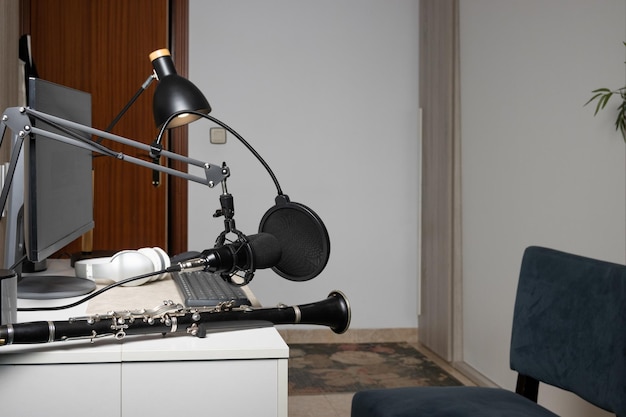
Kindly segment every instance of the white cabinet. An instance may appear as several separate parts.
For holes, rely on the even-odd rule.
[[[273,417],[287,415],[287,374],[288,348],[274,327],[210,334],[204,339],[187,336],[128,337],[122,341],[112,339],[99,339],[92,345],[87,341],[60,342],[37,345],[16,345],[0,347],[0,402],[3,410],[2,414],[25,417],[55,416],[128,417],[144,415],[154,417],[186,414]]]
[[[0,415],[26,417],[116,417],[195,415],[213,415],[269,417],[287,417],[288,364],[289,348],[273,326],[233,331],[210,333],[203,339],[179,333],[168,335],[128,336],[122,340],[106,337],[96,339],[92,345],[88,339],[41,344],[0,346]],[[168,279],[155,285],[113,289],[107,298],[98,297],[84,306],[60,311],[18,313],[18,321],[61,320],[99,311],[154,305],[154,300],[172,299],[177,293],[173,283]],[[34,301],[24,300],[22,304],[32,308]],[[54,301],[65,305],[68,300]]]

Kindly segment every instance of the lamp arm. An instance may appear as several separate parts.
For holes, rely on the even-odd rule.
[[[130,100],[106,128],[105,131],[110,132],[117,123],[121,118],[128,110],[145,90],[146,90],[155,79],[155,75],[153,72],[146,80]]]
[[[283,195],[282,190],[276,176],[271,169],[269,165],[251,145],[239,134],[232,128],[223,122],[216,118],[207,114],[196,111],[180,111],[171,115],[163,124],[155,141],[156,144],[160,144],[165,131],[170,121],[182,114],[192,114],[209,120],[217,124],[225,129],[232,134],[253,154],[266,170],[270,176],[277,190],[278,195]]]
[[[223,181],[229,176],[229,168],[197,160],[168,151],[163,151],[162,156],[171,159],[177,160],[187,164],[203,168],[206,177],[200,177],[167,167],[156,164],[118,152],[113,151],[90,139],[65,136],[32,126],[31,117],[35,119],[69,128],[84,133],[107,139],[149,152],[151,149],[150,145],[77,123],[28,108],[20,107],[13,107],[5,110],[3,117],[3,123],[19,136],[25,136],[32,133],[108,156],[113,156],[118,159],[137,165],[156,170],[191,181],[205,185],[211,188]]]

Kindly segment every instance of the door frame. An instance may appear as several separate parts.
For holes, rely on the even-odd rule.
[[[420,0],[420,77],[419,90],[422,113],[422,196],[421,273],[419,329],[419,341],[446,361],[455,363],[463,361],[462,334],[462,281],[461,232],[461,158],[459,76],[458,0]]]
[[[167,203],[167,240],[170,253],[175,254],[188,251],[188,181],[181,178],[170,177],[168,182]],[[189,0],[170,0],[170,47],[177,71],[181,76],[188,77],[189,67]],[[188,126],[182,126],[169,132],[168,145],[170,151],[187,156],[188,152]],[[179,170],[185,170],[186,166],[180,161],[170,161],[170,167]]]

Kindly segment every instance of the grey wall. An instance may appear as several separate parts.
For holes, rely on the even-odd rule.
[[[625,26],[626,10],[624,1],[552,0],[503,1],[499,0],[461,0],[460,6],[463,198],[464,357],[469,364],[504,387],[514,388],[515,379],[507,364],[513,303],[522,253],[527,245],[540,245],[623,263],[626,251],[624,142],[613,127],[614,113],[603,113],[594,118],[592,107],[583,107],[594,88],[605,87],[617,88],[624,85]],[[583,405],[557,392],[550,391],[541,398],[561,415],[575,416],[598,415]]]
[[[418,304],[418,241],[419,167],[417,81],[418,1],[332,1],[298,2],[282,0],[228,2],[191,0],[191,77],[207,94],[217,116],[239,130],[261,152],[275,170],[286,194],[318,211],[330,230],[332,245],[331,261],[323,275],[307,283],[290,283],[265,270],[253,280],[253,289],[267,305],[280,301],[290,304],[318,300],[334,287],[349,294],[354,308],[354,327],[415,327]],[[623,263],[626,255],[626,168],[623,142],[612,126],[613,114],[603,113],[593,118],[593,108],[583,106],[593,88],[624,85],[624,49],[626,8],[623,0],[525,0],[460,0],[463,198],[464,354],[468,363],[497,383],[512,390],[515,376],[507,367],[512,305],[523,248],[534,243]],[[207,145],[207,126],[200,122],[191,126],[191,154],[218,163],[225,159],[233,169],[228,188],[236,197],[238,228],[252,233],[263,213],[272,205],[275,192],[268,176],[231,136],[228,146]],[[221,222],[210,217],[217,206],[218,191],[191,187],[189,248],[208,248],[221,230]],[[539,400],[563,416],[604,415],[555,389],[543,390]],[[392,297],[385,291],[389,283],[398,290]]]
[[[333,288],[345,291],[353,307],[353,328],[416,327],[418,303],[418,210],[420,155],[419,150],[418,73],[418,0],[291,1],[287,0],[243,1],[190,1],[190,79],[202,89],[214,109],[212,114],[237,130],[258,150],[275,172],[285,193],[293,200],[309,206],[324,220],[331,237],[331,258],[323,274],[308,282],[290,282],[267,270],[259,271],[250,285],[264,305],[296,304],[324,299]],[[237,227],[246,233],[255,233],[262,215],[271,207],[277,191],[261,166],[231,135],[224,146],[208,144],[209,121],[193,123],[190,132],[190,156],[216,163],[227,162],[233,172],[227,186],[235,198]],[[222,227],[222,220],[210,217],[218,206],[219,191],[191,185],[189,201],[189,249],[211,248]]]

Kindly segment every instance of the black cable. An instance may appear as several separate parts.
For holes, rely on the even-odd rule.
[[[27,258],[26,254],[25,254],[8,269],[13,270],[14,270],[26,260]]]
[[[164,270],[152,272],[137,276],[130,277],[104,287],[73,303],[67,305],[50,307],[41,307],[21,308],[17,308],[18,313],[19,312],[50,311],[54,311],[66,309],[74,307],[79,305],[111,289],[116,287],[136,280],[143,279],[156,275],[158,275],[169,272],[165,268]]]
[[[283,195],[282,190],[276,176],[266,162],[260,155],[244,138],[228,125],[218,119],[207,114],[195,111],[180,111],[171,115],[162,126],[158,135],[154,143],[160,144],[165,131],[172,119],[182,114],[192,114],[209,120],[217,124],[225,129],[236,137],[260,162],[269,174],[276,187],[278,195]]]

